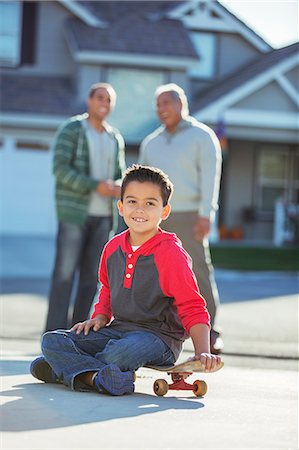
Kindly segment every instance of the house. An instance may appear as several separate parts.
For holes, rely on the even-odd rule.
[[[182,86],[188,95],[192,114],[216,130],[225,141],[221,199],[218,221],[221,237],[272,242],[275,222],[275,209],[279,198],[286,205],[293,205],[293,218],[297,216],[299,196],[298,95],[299,66],[298,43],[276,51],[251,29],[216,1],[83,1],[62,0],[49,2],[39,1],[0,1],[0,13],[2,18],[0,48],[1,82],[1,126],[0,155],[2,192],[0,234],[24,234],[51,235],[55,233],[56,223],[53,199],[53,177],[51,173],[51,146],[57,127],[71,115],[84,111],[86,94],[91,83],[101,81],[109,81],[116,89],[118,96],[117,105],[109,121],[119,128],[126,140],[128,165],[137,160],[139,142],[158,125],[154,110],[153,95],[158,84],[174,82]],[[295,239],[296,225],[294,220],[289,234],[289,239]]]

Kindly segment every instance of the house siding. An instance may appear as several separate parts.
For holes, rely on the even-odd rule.
[[[240,36],[236,34],[226,34],[220,33],[218,39],[218,77],[226,76],[233,72],[242,66],[255,58],[261,54],[252,46],[252,45],[245,41],[245,39]]]
[[[299,91],[299,67],[295,67],[294,69],[289,71],[286,75],[286,77],[297,91]]]
[[[19,67],[17,72],[27,74],[36,74],[34,73],[49,75],[72,75],[75,66],[64,37],[64,21],[69,15],[68,11],[57,2],[51,1],[39,1],[37,11],[36,47],[35,52],[35,63],[31,65],[26,64]]]
[[[248,110],[255,109],[253,110],[276,111],[284,111],[288,112],[292,111],[296,112],[297,110],[296,106],[294,103],[286,94],[278,84],[278,83],[273,81],[262,88],[256,91],[241,101],[235,103],[234,107],[238,107],[243,108]]]

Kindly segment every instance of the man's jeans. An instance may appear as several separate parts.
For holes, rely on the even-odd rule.
[[[42,350],[45,358],[56,374],[62,380],[64,384],[75,390],[88,390],[87,386],[77,380],[74,382],[75,377],[79,374],[92,371],[98,371],[106,365],[114,363],[123,371],[135,370],[144,365],[172,365],[175,361],[174,355],[167,345],[157,336],[151,332],[143,331],[132,331],[128,332],[118,331],[109,326],[96,331],[90,330],[87,336],[82,332],[78,335],[74,332],[67,330],[60,330],[44,333],[42,341]]]
[[[76,271],[79,271],[79,277],[78,286],[75,297],[75,301],[71,325],[87,319],[97,289],[98,271],[99,261],[104,246],[108,240],[112,225],[112,221],[111,217],[101,217],[89,216],[83,226],[79,226],[75,224],[62,222],[59,222],[56,245],[56,256],[52,279],[50,292],[48,313],[45,331],[54,330],[60,328],[69,328],[68,316],[74,278]]]

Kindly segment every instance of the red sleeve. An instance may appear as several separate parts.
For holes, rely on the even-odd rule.
[[[98,277],[101,284],[98,300],[94,307],[94,311],[91,317],[92,318],[99,314],[104,314],[108,319],[110,321],[112,317],[111,305],[110,296],[110,288],[108,276],[106,263],[107,259],[107,244],[102,254],[100,262],[99,271]]]
[[[162,245],[160,250],[155,257],[158,268],[161,289],[166,296],[174,298],[174,304],[177,309],[178,314],[187,333],[192,326],[200,323],[204,323],[210,326],[210,317],[206,307],[206,302],[200,293],[194,273],[192,269],[192,264],[191,259],[185,250],[177,242],[170,243],[166,241],[166,246]]]

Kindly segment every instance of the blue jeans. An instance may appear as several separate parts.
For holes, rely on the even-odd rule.
[[[97,289],[98,271],[99,261],[104,246],[108,240],[112,225],[112,217],[102,217],[88,216],[84,225],[80,226],[75,224],[62,222],[59,222],[56,245],[56,256],[52,278],[50,291],[48,312],[45,331],[55,330],[59,328],[67,328],[71,325],[87,319]],[[68,322],[69,309],[75,276],[77,270],[79,274],[78,286],[75,296],[74,308],[71,323]]]
[[[130,331],[128,332],[118,331],[108,326],[96,332],[90,330],[87,336],[82,332],[78,335],[71,331],[65,330],[57,330],[52,332],[48,332],[43,335],[42,346],[43,355],[58,377],[62,380],[65,385],[70,387],[74,390],[88,390],[87,386],[75,379],[77,375],[86,372],[98,371],[106,365],[113,363],[123,371],[135,370],[144,365],[172,365],[175,361],[174,355],[170,349],[161,339],[151,332],[143,331]]]

